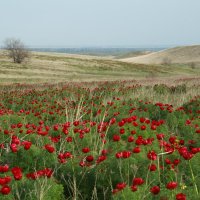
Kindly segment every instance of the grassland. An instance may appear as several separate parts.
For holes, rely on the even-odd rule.
[[[177,64],[178,63],[182,63],[195,66],[200,67],[200,45],[194,45],[192,46],[183,46],[172,48],[167,49],[156,52],[153,52],[146,55],[140,55],[136,57],[135,56],[129,57],[122,59],[122,61],[130,62],[133,63],[152,64],[171,63]]]
[[[33,53],[30,60],[22,64],[16,64],[11,61],[4,56],[1,51],[0,58],[0,83],[27,82],[48,82],[77,81],[83,81],[116,80],[124,80],[148,78],[162,78],[162,79],[170,77],[184,77],[199,76],[200,72],[200,68],[193,68],[186,64],[158,65],[154,65],[136,64],[124,62],[114,59],[110,59],[102,57],[89,56],[73,55],[50,53]]]
[[[140,200],[173,200],[200,199],[200,172],[199,168],[200,150],[200,123],[199,119],[200,91],[200,69],[186,64],[156,65],[135,64],[123,62],[115,59],[101,57],[47,53],[33,53],[30,60],[22,64],[14,64],[1,53],[0,58],[0,174],[0,200],[39,200],[80,200],[125,200],[129,199]]]

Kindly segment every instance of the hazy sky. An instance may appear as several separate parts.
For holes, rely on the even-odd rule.
[[[63,47],[101,46],[150,46],[200,44],[200,0],[0,0],[0,46],[7,37],[14,37],[19,38],[29,46]]]

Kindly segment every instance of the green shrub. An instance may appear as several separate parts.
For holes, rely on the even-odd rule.
[[[156,93],[161,94],[165,94],[169,92],[170,90],[168,86],[164,84],[158,84],[154,85],[153,89]]]

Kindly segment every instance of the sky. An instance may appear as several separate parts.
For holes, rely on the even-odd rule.
[[[20,38],[28,47],[153,47],[166,46],[189,45],[200,44],[200,0],[0,0],[0,46],[3,46],[3,41],[7,38]]]

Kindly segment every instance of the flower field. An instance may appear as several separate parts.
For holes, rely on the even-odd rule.
[[[135,81],[109,81],[111,82],[70,83],[31,85],[25,84],[5,85],[0,92],[0,200],[27,200],[101,199],[112,199],[116,200],[127,199],[140,200],[144,199],[151,200],[182,200],[189,199],[196,200],[200,199],[200,96],[190,94],[186,100],[186,95],[189,90],[187,84],[179,84],[175,86],[171,86],[164,84],[156,84],[151,87],[135,83]],[[152,98],[147,92],[150,88],[156,96]],[[198,85],[193,85],[189,88],[197,91]],[[141,97],[137,95],[142,93],[147,94]],[[173,105],[174,101],[178,105]]]

